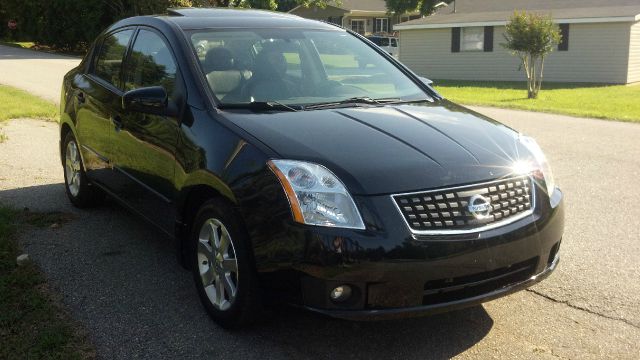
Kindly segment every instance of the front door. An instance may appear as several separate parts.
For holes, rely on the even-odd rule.
[[[110,168],[111,152],[110,135],[113,119],[118,116],[121,109],[121,73],[122,63],[129,43],[134,33],[134,29],[124,29],[105,36],[101,44],[97,45],[96,52],[88,73],[76,76],[73,80],[73,99],[76,112],[76,134],[87,175],[95,182],[108,186],[112,173]]]
[[[177,118],[130,111],[125,111],[118,120],[117,125],[112,128],[113,165],[119,180],[113,191],[131,207],[168,232],[172,234],[174,223],[173,203],[175,194],[174,181],[175,154],[179,127]],[[184,91],[172,52],[163,36],[151,29],[140,28],[136,36],[125,65],[124,84],[124,91],[153,86],[163,86],[169,96],[169,106],[175,106],[176,98],[181,98],[180,94]]]

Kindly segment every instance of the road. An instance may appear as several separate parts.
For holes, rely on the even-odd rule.
[[[333,320],[284,307],[273,310],[268,321],[253,328],[234,333],[223,331],[207,318],[197,299],[190,275],[176,264],[172,246],[166,238],[111,202],[91,211],[79,211],[71,207],[65,197],[61,169],[57,156],[57,125],[30,120],[11,121],[2,127],[9,139],[0,145],[0,202],[41,211],[63,211],[73,214],[74,221],[55,229],[27,229],[20,237],[23,246],[45,272],[53,288],[60,292],[71,313],[87,330],[102,359],[149,358],[366,358],[592,358],[638,359],[640,352],[640,207],[640,193],[636,190],[640,173],[640,125],[509,110],[474,108],[538,139],[553,164],[557,182],[566,194],[567,221],[559,268],[549,279],[530,289],[474,308],[425,318],[377,323],[361,323]],[[4,52],[16,53],[0,46],[0,81],[18,69],[4,60]],[[47,60],[31,60],[30,77],[50,71]],[[59,83],[42,84],[43,91],[56,94]],[[30,84],[17,82],[12,85],[29,88]],[[51,80],[62,75],[50,74]],[[32,56],[18,51],[18,56]]]
[[[61,84],[64,74],[79,63],[80,59],[75,57],[65,56],[23,49],[4,46],[0,46],[0,84],[9,85],[23,89],[51,101],[59,102]]]

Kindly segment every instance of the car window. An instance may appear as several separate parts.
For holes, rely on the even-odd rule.
[[[368,37],[368,41],[369,40],[375,44],[379,46],[381,45],[381,38],[377,37]]]
[[[133,30],[125,30],[107,36],[104,40],[97,55],[95,64],[94,73],[98,77],[119,88],[120,86],[121,71],[123,58],[127,48],[130,39],[133,33]]]
[[[283,54],[287,62],[287,73],[294,76],[301,77],[301,58],[299,52],[290,50],[283,52]]]
[[[395,47],[399,46],[397,44],[397,40],[393,38],[391,40],[391,47]]]
[[[194,52],[198,54],[198,45],[204,42],[217,44],[207,50],[204,57],[199,56],[201,67],[211,89],[222,104],[233,104],[263,101],[274,101],[294,105],[305,105],[346,100],[354,97],[389,98],[405,100],[426,99],[426,94],[394,65],[358,38],[344,31],[303,30],[291,29],[229,29],[225,30],[194,30],[190,32]]]
[[[169,48],[161,36],[152,31],[141,29],[134,42],[127,64],[125,87],[126,91],[144,87],[157,86],[163,86],[170,96],[174,92],[177,69],[175,61]]]
[[[383,47],[388,46],[389,46],[389,38],[382,38],[381,37],[379,46]]]

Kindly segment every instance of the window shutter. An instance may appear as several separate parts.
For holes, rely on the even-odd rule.
[[[460,28],[458,27],[453,27],[455,28],[451,28],[452,32],[451,48],[451,52],[460,52]]]
[[[562,36],[561,42],[558,45],[558,51],[568,51],[569,47],[569,24],[560,24],[560,32]]]
[[[484,29],[484,52],[491,52],[493,51],[494,27],[492,26],[485,26]]]

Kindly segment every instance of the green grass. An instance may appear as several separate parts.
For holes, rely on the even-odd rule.
[[[0,85],[0,121],[18,118],[36,118],[41,119],[54,120],[58,118],[58,108],[54,103],[30,94],[28,92],[4,85]]]
[[[527,99],[526,84],[518,82],[489,82],[465,81],[435,80],[434,83],[438,91],[449,100],[468,105],[480,105],[554,113],[585,117],[634,122],[640,122],[640,85],[607,85],[544,83],[538,99],[533,100]]]
[[[17,267],[15,260],[20,251],[15,241],[15,236],[22,222],[31,222],[35,218],[36,225],[40,225],[44,219],[59,220],[59,215],[46,215],[40,216],[29,213],[22,213],[0,205],[0,359],[84,359],[93,357],[94,353],[68,316],[46,290],[46,283],[43,276],[34,264],[30,262],[25,265]]]
[[[0,45],[22,48],[27,49],[29,49],[35,46],[35,43],[30,41],[20,41],[2,40],[1,42],[0,40]]]

